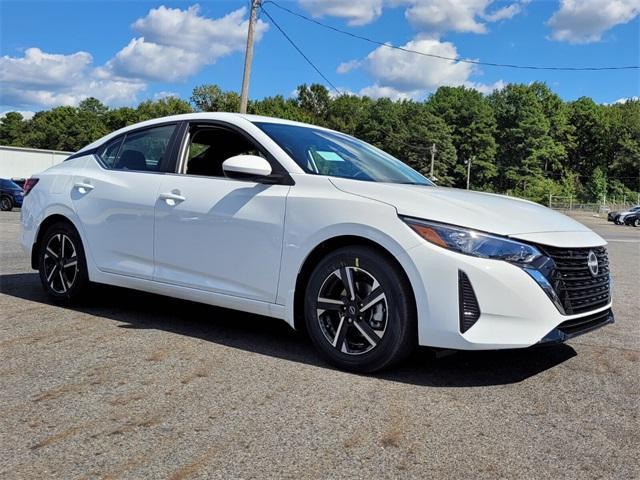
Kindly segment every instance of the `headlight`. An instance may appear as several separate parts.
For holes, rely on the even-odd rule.
[[[502,237],[495,236],[468,229],[405,217],[403,219],[416,233],[429,242],[444,248],[468,255],[484,258],[503,260],[523,266],[527,266],[544,256],[538,249],[530,245]]]

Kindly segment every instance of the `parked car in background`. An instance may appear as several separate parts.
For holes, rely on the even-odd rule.
[[[621,225],[625,223],[625,220],[626,216],[635,212],[640,211],[640,205],[636,205],[638,206],[631,207],[630,209],[620,212],[618,212],[614,218],[614,223]]]
[[[11,178],[11,180],[23,189],[24,189],[24,185],[26,181],[26,179],[24,178]]]
[[[533,202],[505,196],[440,187],[389,154],[353,137],[321,127],[272,118],[228,113],[196,113],[156,119],[127,127],[100,139],[26,182],[21,242],[51,299],[65,303],[81,298],[90,282],[111,284],[283,319],[294,328],[306,330],[317,349],[327,360],[344,369],[368,372],[391,366],[406,357],[416,345],[465,350],[510,349],[563,341],[613,322],[606,241],[579,222]]]
[[[616,217],[620,212],[616,211],[609,211],[607,215],[607,221],[612,222],[614,222]]]
[[[635,227],[640,227],[640,210],[631,213],[625,216],[624,220],[624,224],[627,225],[631,225]]]
[[[12,181],[8,179],[0,179],[0,210],[5,211],[10,211],[14,208],[22,206],[23,200],[23,188]]]

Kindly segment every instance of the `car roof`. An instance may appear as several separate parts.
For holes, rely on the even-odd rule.
[[[129,131],[143,127],[147,127],[168,122],[207,120],[234,121],[232,120],[243,119],[252,122],[257,122],[274,123],[298,126],[317,129],[330,130],[323,127],[274,117],[228,112],[199,112],[167,116],[145,121],[130,125],[113,132],[105,136],[78,150],[78,153],[95,148],[112,138]]]

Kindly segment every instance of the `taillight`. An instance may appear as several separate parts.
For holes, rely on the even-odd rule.
[[[23,188],[24,193],[22,194],[25,196],[33,189],[40,179],[32,177],[25,181]]]

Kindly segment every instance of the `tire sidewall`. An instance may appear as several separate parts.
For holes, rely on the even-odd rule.
[[[2,196],[0,200],[0,209],[3,211],[11,211],[13,208],[13,201],[10,197],[6,196]]]
[[[86,264],[86,259],[82,242],[75,228],[65,223],[56,223],[48,228],[43,236],[38,253],[39,276],[43,287],[49,296],[55,301],[63,303],[73,302],[79,298],[86,288],[88,284],[88,274]],[[76,251],[77,263],[77,271],[76,278],[72,286],[63,294],[56,292],[49,287],[46,278],[44,270],[44,261],[45,247],[53,236],[59,234],[66,234],[72,241]]]
[[[376,251],[367,247],[346,247],[332,252],[318,264],[311,275],[305,294],[305,323],[311,339],[315,346],[336,366],[355,371],[368,372],[384,368],[410,352],[410,347],[407,347],[407,336],[411,334],[415,317],[412,306],[413,301],[406,291],[406,282],[393,263]],[[388,314],[386,330],[378,345],[369,352],[357,355],[344,354],[333,347],[326,338],[319,324],[317,316],[317,300],[320,289],[326,278],[334,271],[342,266],[359,267],[371,274],[380,284],[386,294]],[[409,351],[405,352],[398,351],[404,348]]]

